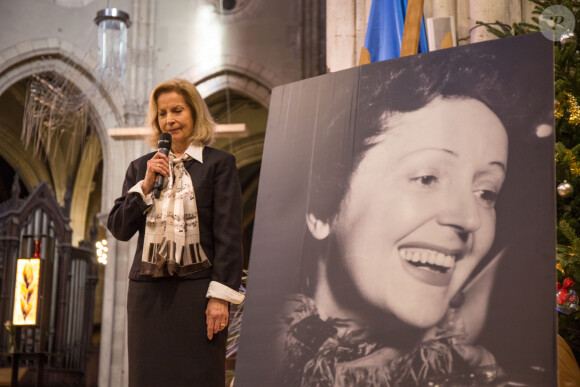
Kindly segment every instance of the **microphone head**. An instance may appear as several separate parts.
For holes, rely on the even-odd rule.
[[[161,134],[158,141],[158,148],[161,149],[165,149],[170,150],[171,148],[172,142],[172,138],[170,134],[168,133],[161,133]]]

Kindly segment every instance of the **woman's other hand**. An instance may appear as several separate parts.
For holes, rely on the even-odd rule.
[[[141,187],[143,194],[148,195],[153,189],[156,178],[156,174],[159,173],[167,178],[169,175],[169,161],[167,156],[159,152],[158,151],[151,159],[147,161],[147,167],[146,174]]]
[[[229,317],[228,305],[227,301],[215,298],[211,298],[208,302],[206,312],[207,336],[209,340],[212,340],[214,334],[216,334],[222,330],[227,326]]]

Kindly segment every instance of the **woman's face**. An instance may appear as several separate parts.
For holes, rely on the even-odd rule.
[[[489,250],[494,238],[496,217],[494,204],[505,177],[508,141],[506,131],[497,116],[480,101],[472,99],[448,99],[438,98],[417,111],[395,114],[384,121],[389,129],[369,141],[375,145],[367,151],[351,178],[350,187],[330,228],[338,244],[341,262],[364,300],[372,307],[390,312],[405,322],[418,327],[428,327],[438,322],[443,316],[451,299],[464,283],[476,265]]]
[[[194,122],[192,112],[182,95],[176,92],[166,92],[159,95],[157,99],[157,114],[159,126],[162,132],[166,132],[171,134],[173,145],[188,145],[186,139],[193,133]]]

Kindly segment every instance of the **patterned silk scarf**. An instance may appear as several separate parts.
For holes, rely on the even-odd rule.
[[[178,275],[184,276],[207,268],[211,265],[200,244],[200,238],[196,200],[193,184],[190,176],[184,166],[184,162],[192,158],[185,153],[179,160],[170,152],[169,160],[171,165],[169,178],[165,179],[168,183],[162,191],[159,199],[154,199],[152,207],[147,216],[141,267],[141,274],[158,277]]]

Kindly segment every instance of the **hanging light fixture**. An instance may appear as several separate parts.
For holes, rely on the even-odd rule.
[[[128,13],[114,8],[106,8],[98,11],[94,21],[98,27],[98,69],[106,78],[114,78],[122,82],[125,78],[127,46],[127,30],[130,26],[130,17]]]

